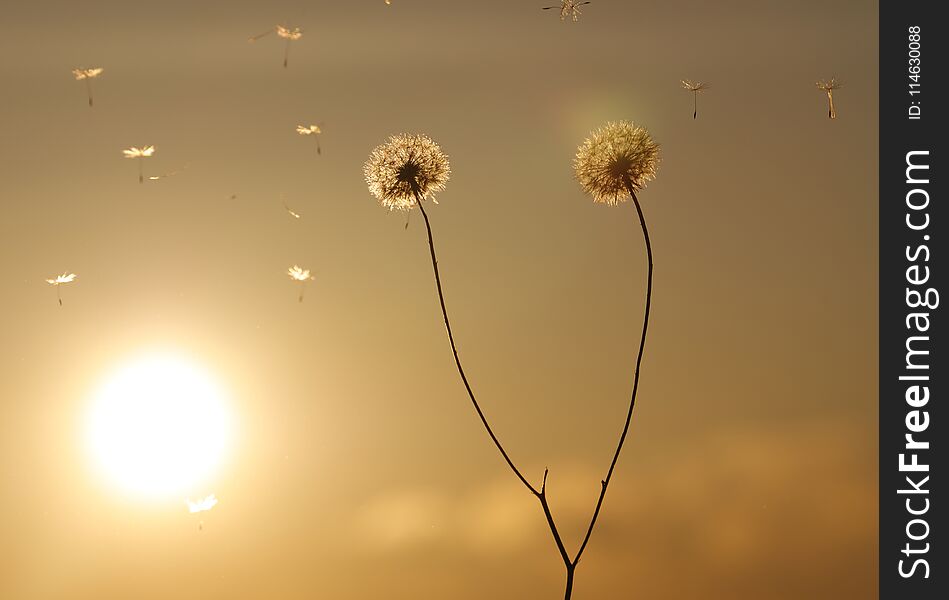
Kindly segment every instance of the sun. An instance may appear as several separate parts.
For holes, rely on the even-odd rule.
[[[137,358],[122,366],[109,376],[95,395],[88,417],[86,431],[88,449],[95,464],[105,477],[124,491],[137,496],[159,498],[180,496],[191,492],[208,480],[222,463],[231,440],[232,418],[222,390],[205,371],[193,362],[176,356],[155,354]]]

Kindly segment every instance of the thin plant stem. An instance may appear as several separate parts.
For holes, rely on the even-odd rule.
[[[632,393],[624,426],[608,471],[606,476],[601,482],[601,491],[587,531],[573,562],[575,566],[587,545],[596,523],[612,476],[629,430],[638,390],[640,370],[647,334],[651,303],[653,280],[653,257],[651,244],[645,218],[631,182],[628,178],[625,183],[635,205],[642,230],[646,249],[648,266],[646,295],[643,325],[640,343],[635,365]]]
[[[57,294],[57,298],[60,308],[61,306],[62,308],[63,304],[61,297],[60,287],[58,284],[56,287]]]
[[[416,200],[425,222],[428,238],[433,269],[443,318],[457,369],[471,401],[484,427],[508,465],[521,482],[533,493],[537,496],[541,493],[530,484],[514,464],[491,428],[472,390],[465,373],[457,351],[444,299],[430,222],[423,205],[423,200],[419,192],[415,191]]]
[[[144,182],[143,167],[143,158],[139,156],[138,160],[139,174],[139,180],[140,184]]]
[[[567,575],[567,585],[565,593],[565,600],[569,600],[572,594],[573,578],[576,562],[571,561],[555,522],[547,500],[546,491],[547,469],[545,469],[543,481],[540,490],[536,489],[523,475],[513,462],[491,428],[470,386],[460,360],[452,332],[442,289],[430,222],[423,205],[423,199],[416,189],[415,197],[425,223],[429,243],[431,260],[443,318],[457,369],[471,401],[485,429],[511,470],[529,491],[539,500],[548,525],[565,567]]]
[[[301,286],[299,295],[298,300],[298,302],[302,303],[304,299],[305,287],[306,282],[304,281],[305,282],[301,282]]]
[[[698,92],[697,91],[693,91],[693,106],[694,110],[693,115],[693,119],[697,119],[697,96]]]
[[[582,542],[575,556],[571,559],[554,520],[546,495],[547,468],[545,470],[542,484],[539,490],[530,484],[513,462],[492,429],[471,388],[459,357],[444,299],[430,221],[424,208],[422,196],[414,189],[416,202],[423,216],[427,233],[433,270],[441,309],[456,367],[471,401],[485,429],[509,467],[525,487],[539,500],[548,525],[566,570],[564,600],[571,600],[576,568],[593,532],[610,482],[629,430],[638,389],[640,368],[644,351],[651,305],[653,274],[653,260],[652,249],[645,218],[631,182],[627,178],[626,187],[634,202],[642,229],[647,253],[648,268],[646,298],[642,333],[634,371],[634,379],[630,402],[624,426],[606,476],[601,482],[601,490],[589,525]]]
[[[288,38],[286,42],[285,49],[285,54],[283,64],[284,68],[287,68],[288,64],[288,58],[291,40]]]
[[[836,113],[834,105],[833,96],[832,90],[827,90],[827,94],[829,103],[829,119],[836,119]]]
[[[93,99],[92,95],[91,82],[88,76],[85,80],[86,88],[87,89],[88,103],[89,107],[93,107]]]

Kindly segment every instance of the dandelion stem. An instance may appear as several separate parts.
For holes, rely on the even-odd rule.
[[[836,113],[833,100],[833,95],[832,90],[828,89],[827,93],[829,104],[829,119],[836,119]]]
[[[286,42],[285,49],[285,54],[283,64],[284,68],[287,68],[288,64],[288,57],[290,46],[291,41],[288,37]]]
[[[143,159],[141,156],[138,158],[139,176],[139,180],[140,184],[144,182],[143,169]]]
[[[89,107],[93,107],[93,101],[90,78],[87,77],[84,81],[85,81],[87,92],[88,99],[88,103]]]
[[[301,286],[299,295],[298,300],[298,302],[302,303],[304,298],[305,288],[305,283],[307,282],[303,281],[305,282],[301,282]]]
[[[58,284],[56,287],[58,304],[62,308],[63,304],[61,297],[60,287]]]
[[[628,433],[638,390],[640,370],[647,334],[651,302],[653,279],[653,254],[645,218],[631,181],[626,177],[625,185],[632,198],[636,208],[643,234],[648,261],[647,284],[645,306],[642,333],[635,366],[632,393],[624,426],[615,452],[605,479],[601,481],[601,491],[587,531],[576,555],[573,560],[573,566],[577,564],[586,547],[596,523],[610,481]]]
[[[697,96],[698,92],[697,91],[693,91],[693,106],[694,110],[693,115],[693,119],[696,119],[697,115]]]
[[[415,190],[415,197],[419,208],[423,216],[427,231],[433,270],[443,318],[457,369],[465,387],[468,395],[484,427],[508,465],[521,482],[534,494],[540,498],[542,492],[535,489],[526,479],[514,464],[491,428],[470,386],[460,360],[454,339],[446,307],[437,263],[437,259],[430,222],[423,205],[423,200],[420,194]]]

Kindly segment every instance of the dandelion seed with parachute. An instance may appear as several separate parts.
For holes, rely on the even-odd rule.
[[[192,501],[189,497],[185,502],[191,514],[207,511],[212,509],[218,502],[218,500],[213,493],[205,497],[196,501]]]
[[[387,142],[374,148],[364,166],[364,175],[370,191],[389,210],[410,210],[419,202],[430,197],[434,203],[434,193],[443,190],[451,174],[448,158],[434,141],[426,135],[408,134],[401,134],[390,137]]]
[[[842,87],[841,83],[837,81],[836,77],[832,77],[829,81],[825,81],[821,80],[816,83],[816,87],[822,91],[826,92],[829,105],[829,110],[828,115],[830,119],[836,119],[837,114],[834,103],[833,91]]]
[[[72,70],[73,75],[77,81],[85,81],[89,107],[93,107],[93,98],[91,84],[91,80],[99,76],[104,70],[104,69],[100,67],[94,68],[77,68]]]
[[[693,93],[693,119],[697,118],[697,95],[710,87],[707,83],[699,82],[693,82],[689,80],[683,80],[681,81],[683,88]]]
[[[300,219],[302,215],[301,215],[290,208],[286,202],[287,201],[283,201],[283,206],[289,215],[295,219]]]
[[[149,146],[137,147],[130,147],[122,151],[125,158],[138,160],[139,172],[139,182],[144,183],[143,167],[142,162],[143,159],[153,156],[155,150],[154,146],[150,145]]]
[[[319,136],[322,132],[320,126],[313,124],[309,125],[297,125],[296,131],[299,135],[312,137],[315,140],[317,149],[317,154],[321,156],[321,149],[319,141]]]
[[[64,272],[63,274],[51,279],[46,279],[46,282],[56,288],[58,302],[61,307],[63,304],[60,293],[60,286],[66,284],[73,282],[77,276],[75,273],[68,273]]]
[[[546,10],[559,9],[560,19],[563,23],[569,16],[573,22],[577,22],[582,13],[579,7],[585,5],[591,4],[590,1],[577,2],[576,0],[561,0],[561,6],[554,6],[542,7],[542,10]]]
[[[292,27],[281,25],[276,25],[275,27],[255,36],[250,37],[248,42],[254,42],[267,35],[275,32],[277,36],[286,40],[285,51],[283,65],[286,69],[288,65],[288,57],[291,42],[298,40],[303,36],[303,30],[297,27]]]
[[[305,287],[307,282],[314,279],[309,270],[301,268],[297,265],[294,265],[288,269],[287,273],[290,278],[295,281],[300,282],[300,292],[298,300],[301,304],[304,298]]]

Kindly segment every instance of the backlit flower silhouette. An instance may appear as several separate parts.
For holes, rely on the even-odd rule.
[[[68,273],[64,272],[63,274],[51,279],[46,279],[46,282],[56,288],[58,302],[61,307],[63,305],[60,293],[60,286],[66,284],[73,282],[77,276],[75,273]]]
[[[653,253],[645,218],[636,193],[658,173],[659,147],[644,128],[627,121],[608,124],[595,131],[578,149],[574,163],[576,177],[585,191],[593,196],[594,201],[614,205],[628,197],[633,200],[643,235],[647,262],[647,280],[643,323],[635,365],[631,395],[623,429],[606,475],[602,480],[600,494],[582,542],[574,558],[570,560],[558,535],[554,535],[567,570],[567,587],[566,598],[570,598],[574,571],[595,527],[608,487],[628,433],[637,396],[641,365],[645,347],[650,313],[653,284]]]
[[[218,501],[213,493],[203,498],[193,502],[190,498],[185,500],[190,513],[197,513],[207,511],[213,508],[218,502]]]
[[[275,32],[277,36],[286,40],[285,52],[283,64],[285,68],[288,66],[288,57],[291,42],[298,40],[302,37],[303,33],[302,29],[295,27],[290,27],[282,25],[276,25],[275,27],[257,35],[251,37],[248,41],[253,42],[271,33]]]
[[[693,94],[693,119],[697,118],[697,97],[699,93],[709,88],[708,84],[700,82],[693,82],[689,80],[682,80],[681,82],[684,89],[691,91]]]
[[[642,188],[656,176],[659,160],[659,147],[644,128],[626,121],[608,124],[593,132],[578,150],[574,162],[575,176],[584,190],[593,196],[595,202],[614,205],[630,197],[636,198],[634,192]]]
[[[542,7],[542,10],[560,9],[560,21],[566,21],[567,17],[571,17],[573,22],[577,22],[582,13],[579,7],[585,5],[592,3],[588,1],[578,2],[575,0],[561,0],[561,6],[554,6]]]
[[[829,106],[829,110],[828,115],[830,119],[835,119],[837,115],[834,104],[833,91],[842,87],[841,83],[837,81],[835,77],[833,77],[828,81],[819,80],[816,84],[817,88],[827,93],[827,95]]]
[[[364,166],[364,175],[370,191],[383,205],[391,210],[409,210],[424,199],[443,189],[450,176],[450,168],[448,157],[443,153],[438,145],[425,135],[400,134],[390,137],[387,142],[375,148]]]
[[[86,87],[89,107],[93,107],[93,98],[91,84],[91,80],[99,76],[104,70],[104,69],[100,67],[94,68],[77,68],[72,70],[73,75],[77,81],[84,81]]]
[[[287,272],[290,278],[295,281],[300,282],[300,292],[298,301],[302,302],[304,297],[305,287],[307,282],[314,279],[309,270],[301,268],[297,265],[294,265],[289,268]]]
[[[317,153],[321,155],[321,149],[319,141],[319,136],[322,132],[320,126],[313,124],[309,125],[299,125],[295,128],[297,133],[302,136],[310,136],[316,141]]]
[[[149,146],[137,147],[133,147],[123,150],[123,154],[125,158],[134,159],[138,159],[139,173],[139,182],[143,184],[144,180],[142,160],[149,157],[153,156],[155,150],[154,146],[150,145]]]

